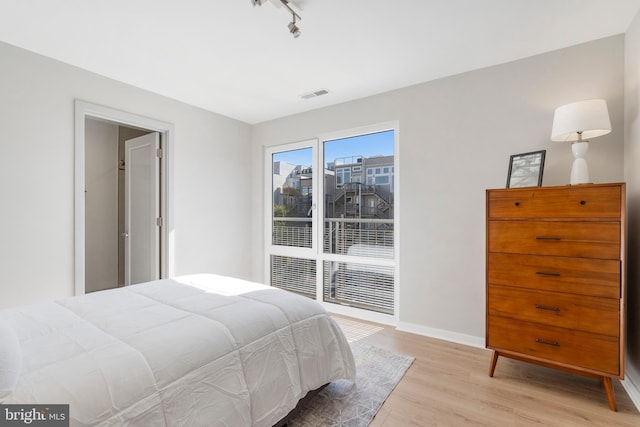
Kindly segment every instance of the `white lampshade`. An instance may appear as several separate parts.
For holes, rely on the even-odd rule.
[[[602,99],[592,99],[563,105],[555,110],[551,136],[551,141],[573,141],[572,148],[574,159],[571,171],[570,180],[571,185],[588,183],[590,182],[588,166],[585,158],[588,148],[588,139],[611,133],[611,125],[606,102]]]
[[[607,134],[611,132],[611,125],[606,102],[604,99],[591,99],[567,104],[557,108],[555,111],[551,136],[551,140],[560,142],[569,141],[579,141],[586,140]]]

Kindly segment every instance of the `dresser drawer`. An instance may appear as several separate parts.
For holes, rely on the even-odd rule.
[[[504,285],[534,289],[617,299],[620,299],[621,260],[579,258],[503,253],[489,253],[487,279],[489,284]]]
[[[488,226],[489,252],[498,252],[595,258],[606,259],[620,259],[620,222],[554,221],[489,221]]]
[[[620,218],[621,210],[621,186],[609,186],[569,187],[539,188],[533,189],[491,190],[487,191],[488,213],[489,218],[578,218],[598,218],[602,219],[611,218]]]
[[[500,350],[516,352],[526,356],[537,357],[548,361],[564,363],[579,367],[599,371],[616,376],[620,374],[619,363],[619,344],[618,337],[594,334],[557,327],[544,325],[495,316],[488,316],[487,346],[496,350]]]
[[[548,325],[555,326],[617,337],[619,333],[620,322],[619,315],[619,300],[606,298],[538,291],[490,285],[488,289],[488,315],[493,316],[499,316]]]

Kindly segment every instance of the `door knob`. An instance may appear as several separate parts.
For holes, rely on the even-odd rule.
[[[128,238],[129,236],[130,235],[126,232],[122,232],[124,233],[121,233],[121,236],[125,238]]]

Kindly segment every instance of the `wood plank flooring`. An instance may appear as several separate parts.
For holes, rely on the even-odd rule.
[[[614,388],[618,412],[609,409],[603,385],[600,381],[500,357],[493,379],[488,376],[491,355],[490,351],[397,331],[391,327],[334,315],[349,340],[356,340],[417,358],[371,423],[370,427],[443,426],[605,426],[609,427],[640,426],[640,414],[620,383],[614,380]]]

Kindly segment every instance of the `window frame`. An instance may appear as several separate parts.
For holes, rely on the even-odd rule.
[[[393,314],[385,314],[323,301],[323,266],[326,261],[334,261],[347,263],[354,262],[354,256],[325,253],[323,248],[324,204],[320,202],[324,196],[324,143],[328,141],[393,130],[394,134],[394,170],[400,163],[400,126],[397,120],[372,125],[326,133],[299,142],[279,144],[265,147],[265,204],[264,237],[265,241],[264,264],[265,283],[270,284],[270,261],[272,255],[281,255],[315,259],[317,264],[316,273],[316,300],[330,312],[386,324],[397,325],[400,317],[400,250],[401,220],[400,175],[394,173],[390,183],[394,196],[394,230],[393,259],[381,258],[357,257],[357,262],[369,262],[373,265],[393,267],[394,287],[394,307]],[[313,211],[314,231],[313,248],[298,248],[280,247],[275,251],[268,249],[271,239],[273,209],[271,196],[272,178],[271,162],[273,152],[292,150],[304,146],[313,146],[313,179],[319,184],[312,187],[314,204]],[[359,166],[361,170],[359,174],[362,180],[368,179],[370,175],[363,166]],[[347,169],[351,170],[350,177],[353,176],[353,166]],[[335,183],[337,183],[337,171],[333,170],[336,175]]]

